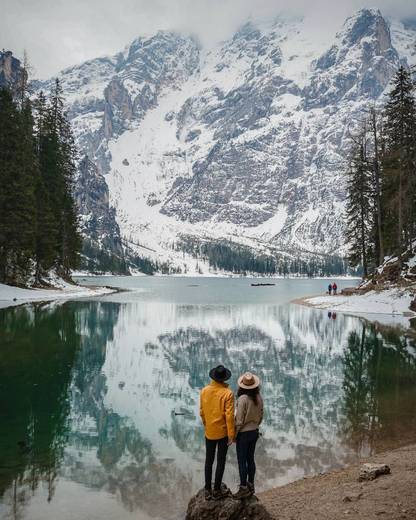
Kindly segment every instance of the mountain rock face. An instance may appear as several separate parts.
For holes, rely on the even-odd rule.
[[[11,51],[0,51],[0,88],[8,88],[13,91],[17,91],[18,87],[24,77],[27,77],[25,72],[22,67],[20,60],[14,57]]]
[[[130,129],[133,123],[138,124],[147,112],[157,105],[159,95],[165,88],[178,89],[197,68],[199,52],[196,43],[192,40],[170,33],[160,32],[148,39],[138,38],[123,52],[111,57],[98,58],[65,70],[60,76],[67,99],[69,114],[80,148],[91,156],[95,157],[103,173],[108,173],[110,160],[107,144],[110,139],[114,139]],[[51,82],[41,82],[36,87],[46,89],[50,88]]]
[[[349,141],[348,129],[351,122],[361,116],[370,103],[377,103],[386,91],[391,77],[401,64],[412,63],[415,59],[411,43],[416,37],[416,27],[409,22],[387,21],[378,10],[363,9],[348,19],[336,36],[318,38],[303,19],[277,19],[264,24],[246,23],[232,38],[210,49],[202,49],[193,39],[170,32],[160,32],[149,38],[138,38],[124,51],[112,57],[99,58],[63,71],[60,76],[66,93],[69,112],[79,147],[92,158],[109,188],[109,199],[123,238],[136,252],[192,270],[191,262],[176,245],[189,239],[201,242],[227,239],[261,253],[279,253],[298,258],[314,255],[342,254],[345,187],[343,172]]]
[[[109,206],[109,195],[107,185],[103,176],[98,170],[97,166],[86,155],[79,164],[74,193],[79,212],[80,231],[85,238],[84,251],[92,263],[88,266],[92,270],[114,270],[120,272],[126,271],[124,264],[124,254],[120,234],[120,230],[115,218],[115,209]],[[111,256],[117,265],[101,265],[103,261],[108,263]]]

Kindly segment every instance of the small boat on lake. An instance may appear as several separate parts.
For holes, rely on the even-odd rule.
[[[273,283],[251,283],[251,286],[257,287],[262,286],[274,286],[277,284]]]

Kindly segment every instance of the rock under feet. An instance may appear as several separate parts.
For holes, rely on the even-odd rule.
[[[240,500],[233,499],[232,497],[227,497],[217,501],[212,500],[206,501],[204,497],[204,490],[202,489],[190,500],[186,515],[186,520],[271,520],[271,517],[263,505],[254,496]]]

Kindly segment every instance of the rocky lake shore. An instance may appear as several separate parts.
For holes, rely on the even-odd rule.
[[[384,452],[343,469],[312,477],[306,478],[278,488],[259,494],[259,498],[274,520],[336,520],[350,518],[357,520],[373,520],[384,518],[391,520],[406,519],[410,520],[416,518],[416,496],[414,492],[414,486],[416,470],[416,445],[414,444]],[[374,480],[359,482],[360,466],[365,462],[387,464],[391,470],[390,474],[380,476]]]
[[[416,470],[416,443],[403,447],[391,449],[361,460],[354,464],[342,469],[315,476],[307,477],[289,484],[260,493],[254,498],[241,501],[228,497],[218,502],[204,501],[202,490],[190,500],[185,520],[338,520],[350,518],[356,520],[377,520],[381,518],[392,520],[412,520],[416,518],[416,496],[414,492],[414,485]],[[374,470],[380,468],[383,474],[375,475]]]

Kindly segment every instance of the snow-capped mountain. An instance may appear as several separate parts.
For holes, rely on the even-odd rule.
[[[310,255],[340,254],[343,250],[343,216],[345,193],[343,173],[350,123],[381,98],[399,65],[415,63],[416,23],[386,20],[378,10],[363,9],[347,20],[334,38],[311,31],[305,19],[278,19],[260,23],[248,22],[228,40],[209,49],[203,48],[192,38],[170,32],[159,32],[152,37],[136,39],[122,52],[112,57],[98,58],[63,71],[60,75],[78,145],[96,164],[108,187],[109,197],[122,238],[137,254],[154,259],[163,259],[192,271],[196,262],[178,249],[188,241],[216,241],[226,238],[262,253],[276,252],[300,258]],[[91,207],[81,206],[84,220],[88,220]]]

